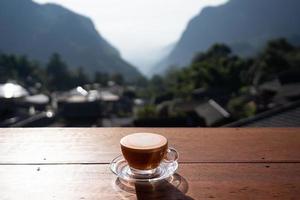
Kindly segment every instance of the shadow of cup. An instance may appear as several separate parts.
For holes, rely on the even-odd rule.
[[[188,189],[188,184],[186,180],[181,176],[178,174],[174,174],[174,175],[167,179],[156,182],[150,183],[146,183],[142,182],[138,183],[132,183],[124,181],[118,178],[115,182],[116,185],[122,190],[131,193],[136,194],[137,199],[139,200],[166,199],[170,200],[175,199],[187,200],[191,200],[193,199],[185,195],[187,193]]]

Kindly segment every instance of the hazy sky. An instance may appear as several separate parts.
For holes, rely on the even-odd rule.
[[[202,8],[208,5],[217,5],[227,0],[33,0],[40,3],[53,2],[59,4],[76,12],[90,17],[94,22],[99,33],[118,49],[119,49],[123,57],[134,64],[139,65],[146,61],[151,61],[151,57],[155,56],[155,51],[172,43],[178,40],[190,19],[194,16],[199,13]]]

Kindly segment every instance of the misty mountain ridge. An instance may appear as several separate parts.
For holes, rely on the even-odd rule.
[[[170,54],[159,62],[155,67],[153,71],[160,72],[166,71],[171,66],[184,66],[188,64],[197,52],[205,51],[215,43],[224,43],[230,46],[234,52],[242,56],[251,56],[258,52],[267,41],[281,37],[287,38],[290,42],[300,44],[300,0],[295,0],[232,0],[220,6],[204,8],[200,13],[190,21],[180,39]]]
[[[96,30],[92,21],[88,18],[73,12],[56,4],[39,4],[35,3],[30,0],[0,0],[0,52],[24,55],[37,60],[44,64],[48,61],[50,56],[54,53],[59,53],[70,67],[84,67],[86,72],[90,74],[97,71],[111,74],[116,73],[120,73],[126,78],[131,79],[139,77],[141,72],[122,59],[118,50],[108,43]]]
[[[153,68],[154,64],[155,65],[161,60],[170,54],[170,53],[175,46],[176,44],[176,42],[172,42],[174,43],[171,43],[162,47],[155,49],[154,49],[147,54],[147,59],[145,58],[142,60],[144,68],[142,71],[145,75],[145,76],[150,77],[156,72]]]

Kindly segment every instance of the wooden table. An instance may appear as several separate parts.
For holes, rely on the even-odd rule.
[[[4,200],[29,199],[27,200],[56,199],[67,200],[84,199],[210,199],[300,199],[300,129],[189,129],[185,128],[167,129],[125,128],[98,128],[80,129],[46,128],[44,129],[0,129],[0,199]],[[110,161],[120,153],[119,142],[120,138],[129,133],[142,131],[161,133],[169,139],[169,143],[180,152],[179,169],[174,178],[177,182],[175,186],[166,182],[145,186],[137,185],[135,193],[124,191],[114,175],[110,172],[109,165]]]

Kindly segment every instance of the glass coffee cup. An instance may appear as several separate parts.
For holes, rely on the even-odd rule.
[[[159,173],[158,168],[162,162],[165,164],[176,162],[178,158],[178,154],[176,150],[168,147],[168,140],[163,136],[158,134],[152,133],[134,133],[121,138],[120,142],[122,153],[130,168],[130,170],[133,176],[143,178],[150,178],[158,175]]]

